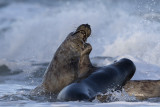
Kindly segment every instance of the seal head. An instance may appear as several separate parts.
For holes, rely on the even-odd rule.
[[[79,26],[76,30],[74,34],[79,33],[81,33],[80,38],[82,38],[83,42],[86,42],[87,38],[91,35],[91,30],[90,25],[86,24],[83,24]]]

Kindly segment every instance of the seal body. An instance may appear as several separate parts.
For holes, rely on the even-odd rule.
[[[131,96],[135,96],[137,99],[142,100],[149,98],[158,97],[160,97],[160,80],[130,80],[132,81],[128,81],[124,87],[125,91]]]
[[[80,100],[89,100],[95,97],[98,93],[103,93],[108,91],[106,90],[117,90],[121,89],[123,85],[125,85],[126,82],[131,79],[134,74],[136,69],[135,66],[131,60],[127,59],[121,59],[120,61],[116,62],[113,64],[103,67],[98,68],[94,71],[97,71],[95,72],[90,75],[85,79],[81,80],[80,82],[76,82],[71,84],[67,86],[63,89],[62,90],[59,94],[57,98],[58,100],[67,101],[73,100],[71,101]]]
[[[53,58],[46,71],[44,76],[42,84],[34,89],[31,93],[35,94],[50,93],[56,94],[62,89],[69,84],[74,82],[77,78],[81,78],[86,75],[89,70],[88,68],[92,66],[91,65],[89,57],[89,53],[91,52],[92,48],[90,44],[88,43],[86,43],[87,38],[89,37],[91,33],[91,29],[89,25],[87,24],[83,24],[79,26],[75,32],[71,32],[64,41],[59,47],[55,53]]]

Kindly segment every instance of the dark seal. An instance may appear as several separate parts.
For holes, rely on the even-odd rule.
[[[58,100],[65,101],[69,101],[84,100],[88,100],[93,99],[96,95],[100,93],[104,93],[108,91],[106,90],[119,90],[124,86],[127,81],[131,79],[134,74],[136,69],[134,63],[130,60],[125,58],[120,60],[119,61],[107,66],[103,67],[97,68],[97,70],[85,79],[81,80],[80,82],[76,82],[69,85],[64,88],[59,94],[57,98]]]

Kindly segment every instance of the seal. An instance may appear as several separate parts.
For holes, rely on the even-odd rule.
[[[127,93],[131,96],[135,96],[137,99],[142,100],[149,98],[158,97],[160,97],[160,80],[130,80],[132,81],[128,81],[124,87],[123,87]]]
[[[94,98],[97,94],[102,93],[106,93],[108,89],[109,90],[121,90],[122,86],[124,86],[126,82],[130,80],[134,74],[136,69],[134,64],[131,60],[124,58],[110,65],[104,67],[100,67],[95,70],[95,72],[94,72],[85,79],[84,79],[79,82],[75,82],[69,85],[62,89],[58,95],[57,99],[61,101],[68,101],[85,100],[90,100]]]
[[[90,36],[91,32],[91,30],[90,25],[86,24],[82,24],[77,28],[75,32],[71,32],[64,41],[59,47],[55,53],[53,58],[46,71],[45,72],[44,78],[42,84],[34,89],[32,92],[33,93],[39,93],[37,94],[46,93],[51,93],[56,94],[62,89],[66,86],[73,82],[79,78],[82,78],[91,73],[88,72],[91,72],[90,68],[92,68],[92,65],[89,58],[89,55],[92,49],[91,45],[88,43],[86,43],[87,38]]]

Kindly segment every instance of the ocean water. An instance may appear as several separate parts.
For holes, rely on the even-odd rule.
[[[121,58],[129,58],[135,63],[137,70],[132,80],[143,80],[147,79],[156,80],[160,80],[160,13],[160,0],[87,0],[15,0],[0,0],[0,106],[4,107],[5,106],[26,106],[43,107],[54,106],[99,106],[117,107],[115,106],[126,107],[130,106],[133,107],[160,107],[160,98],[152,98],[142,101],[132,100],[132,97],[128,97],[117,96],[118,100],[105,103],[101,103],[95,99],[93,102],[72,102],[53,102],[51,96],[39,98],[29,95],[30,90],[35,88],[39,84],[41,83],[43,76],[45,70],[52,58],[56,50],[68,34],[76,29],[80,24],[87,23],[91,25],[92,33],[87,42],[88,42],[92,45],[93,49],[90,56],[93,64],[100,66],[107,65]]]

